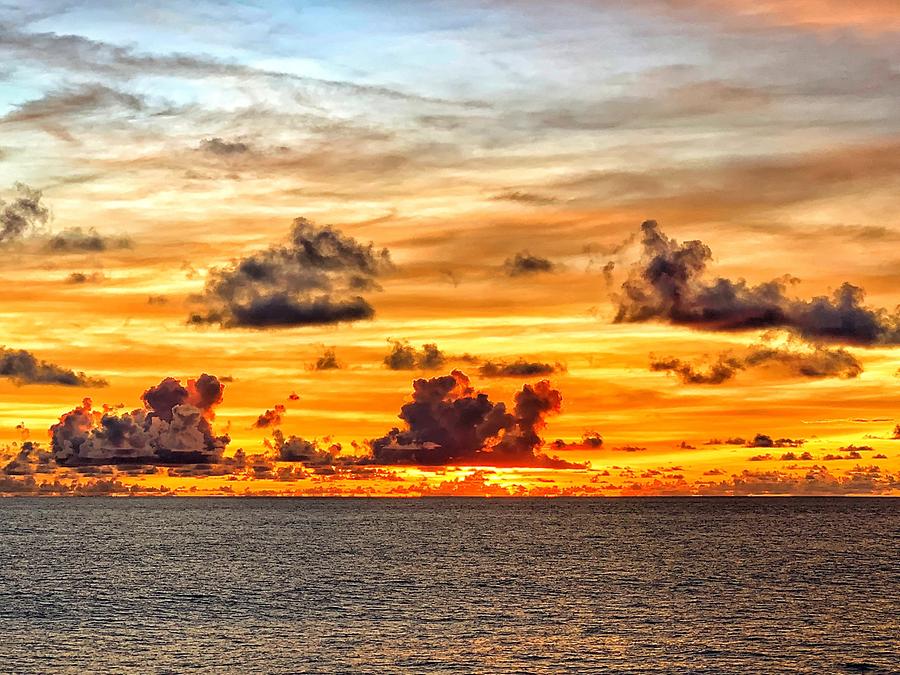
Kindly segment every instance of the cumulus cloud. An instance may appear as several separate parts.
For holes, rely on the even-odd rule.
[[[505,261],[504,266],[507,275],[513,277],[543,273],[554,271],[557,267],[553,262],[546,258],[530,254],[528,251],[521,251]]]
[[[314,364],[312,365],[312,369],[317,371],[341,369],[342,366],[336,355],[336,352],[334,348],[326,348],[322,355],[318,357]]]
[[[657,357],[651,354],[650,371],[674,373],[683,384],[706,384],[715,385],[730,381],[741,371],[757,367],[774,366],[781,368],[793,375],[814,379],[833,377],[849,380],[856,377],[864,370],[857,358],[843,348],[816,347],[811,351],[795,351],[764,346],[753,346],[743,355],[727,352],[719,355],[715,362],[706,366],[692,363],[673,357]]]
[[[562,439],[558,439],[553,442],[550,447],[556,451],[587,450],[595,450],[600,449],[603,445],[603,438],[597,431],[585,431],[580,441],[574,442],[567,442]]]
[[[0,244],[21,240],[26,235],[46,224],[50,216],[49,210],[42,202],[42,192],[22,183],[16,183],[14,187],[18,196],[10,202],[0,199]]]
[[[47,384],[67,386],[102,387],[108,384],[105,380],[87,376],[84,372],[71,370],[49,362],[37,359],[33,354],[25,350],[15,350],[0,346],[0,377],[10,378],[16,385],[35,384]]]
[[[528,361],[520,358],[514,361],[487,361],[479,367],[479,373],[485,377],[528,377],[545,376],[565,370],[564,366],[558,363],[554,364]]]
[[[195,313],[190,319],[192,323],[217,323],[224,327],[254,327],[258,328],[332,324],[370,319],[374,316],[374,309],[360,293],[381,289],[374,280],[391,266],[388,249],[376,250],[372,244],[364,245],[329,226],[318,226],[302,217],[294,221],[288,242],[284,245],[270,247],[238,260],[223,268],[215,268],[209,273],[204,292],[200,299],[206,309],[206,313]]]
[[[814,458],[810,452],[806,451],[799,454],[792,452],[783,453],[780,457],[780,461],[812,461]]]
[[[725,439],[715,438],[711,439],[704,444],[706,445],[737,445],[742,446],[747,444],[746,438],[738,437],[730,437]]]
[[[870,446],[858,446],[851,445],[839,448],[837,452],[827,454],[822,457],[824,461],[847,460],[857,460],[862,459],[862,452],[872,452],[875,450]]]
[[[334,465],[336,461],[336,454],[340,449],[340,445],[333,445],[326,449],[321,449],[316,441],[311,441],[292,435],[286,438],[280,430],[274,430],[272,446],[279,461],[292,462],[300,462],[307,466],[316,466],[321,467]]]
[[[418,350],[406,341],[396,340],[390,340],[392,347],[390,352],[383,360],[384,365],[391,370],[437,370],[444,366],[447,359],[444,353],[433,343],[426,343]]]
[[[679,243],[663,234],[654,220],[642,223],[643,256],[622,287],[615,322],[640,322],[656,320],[708,330],[733,331],[766,328],[785,328],[810,341],[865,345],[900,344],[900,314],[863,306],[864,291],[860,288],[844,282],[831,297],[820,296],[808,301],[787,297],[785,280],[774,280],[753,286],[742,280],[735,281],[721,277],[713,279],[706,278],[706,267],[712,256],[710,248],[698,240]]]
[[[215,376],[204,374],[183,386],[177,379],[168,377],[142,394],[143,407],[118,415],[108,410],[95,410],[90,399],[61,416],[60,421],[51,427],[52,451],[56,462],[62,466],[79,466],[129,464],[173,465],[186,464],[208,464],[218,462],[229,439],[227,435],[216,436],[213,432],[214,409],[222,400],[224,387]]]
[[[281,424],[286,409],[283,404],[276,404],[273,409],[268,409],[263,413],[259,415],[257,419],[253,424],[253,428],[261,428],[274,427]]]
[[[476,391],[465,373],[455,370],[449,375],[414,381],[412,401],[403,405],[399,416],[405,423],[405,429],[394,428],[384,436],[370,441],[373,463],[388,465],[404,464],[438,466],[453,464],[482,464],[496,466],[539,466],[566,468],[579,466],[539,452],[542,441],[539,432],[544,428],[547,416],[559,413],[562,397],[546,380],[524,387],[516,394],[513,409],[509,411],[505,403],[491,401],[487,395]]]
[[[756,448],[776,448],[797,447],[801,446],[806,442],[805,439],[800,439],[782,438],[774,439],[770,436],[765,434],[756,434],[753,440],[749,441],[745,446]]]
[[[2,468],[2,474],[12,476],[28,476],[36,474],[52,474],[56,467],[52,453],[44,448],[38,443],[26,439],[11,460]]]

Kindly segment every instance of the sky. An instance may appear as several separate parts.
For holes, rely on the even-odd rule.
[[[373,495],[377,496],[900,495],[900,10],[894,0],[614,0],[399,2],[47,2],[0,2],[0,316],[0,494]]]

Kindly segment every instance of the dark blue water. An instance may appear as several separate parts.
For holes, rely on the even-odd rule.
[[[900,672],[900,501],[887,499],[575,500],[474,500],[130,499],[0,499],[0,671],[13,673],[352,672],[390,673],[731,672]]]

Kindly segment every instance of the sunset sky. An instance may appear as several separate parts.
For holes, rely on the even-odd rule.
[[[0,269],[5,291],[0,309],[0,494],[573,495],[900,494],[900,8],[895,0],[726,0],[355,2],[14,2],[0,3]]]

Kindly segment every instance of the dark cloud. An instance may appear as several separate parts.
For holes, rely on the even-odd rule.
[[[494,403],[483,393],[476,392],[467,376],[458,370],[449,375],[413,381],[413,400],[402,407],[399,417],[407,424],[405,429],[394,428],[384,436],[370,442],[373,463],[387,465],[405,464],[431,466],[442,466],[450,464],[482,464],[496,466],[539,466],[565,468],[580,466],[537,452],[543,442],[538,433],[544,428],[546,416],[558,413],[561,405],[561,395],[545,380],[533,385],[526,385],[516,394],[514,407],[510,412],[504,403]]]
[[[243,142],[235,141],[227,141],[218,137],[213,138],[204,139],[199,146],[202,151],[217,155],[223,156],[238,155],[247,153],[251,150],[249,145]]]
[[[545,376],[566,370],[560,363],[552,364],[537,362],[531,362],[524,359],[519,359],[511,362],[497,361],[487,361],[479,367],[479,374],[485,377],[528,377]]]
[[[863,306],[864,294],[862,289],[845,282],[831,297],[820,296],[808,301],[790,298],[786,294],[786,280],[776,280],[752,286],[743,280],[734,281],[720,277],[709,281],[705,277],[706,267],[713,254],[708,246],[696,240],[679,244],[662,233],[655,221],[645,221],[642,226],[643,259],[633,269],[623,287],[615,322],[637,322],[660,320],[705,330],[734,331],[764,328],[785,328],[805,339],[816,342],[833,342],[869,346],[881,344],[900,344],[900,314]]]
[[[558,267],[549,259],[534,255],[526,251],[521,251],[505,261],[504,266],[507,275],[513,277],[551,272]]]
[[[746,438],[738,437],[730,437],[723,440],[718,438],[711,439],[704,444],[706,445],[736,445],[743,446],[747,444]]]
[[[15,350],[0,346],[0,377],[10,378],[16,385],[35,384],[49,384],[67,386],[98,387],[106,386],[107,382],[103,379],[90,377],[83,372],[64,368],[58,365],[37,359],[32,353],[24,350]]]
[[[598,432],[592,431],[586,431],[578,442],[567,442],[561,439],[556,440],[550,444],[551,449],[558,451],[587,450],[597,450],[603,446],[603,438]]]
[[[651,355],[650,371],[674,373],[683,384],[708,384],[715,385],[730,381],[741,371],[751,368],[773,365],[783,368],[790,374],[814,379],[830,377],[849,379],[857,377],[863,370],[861,363],[850,353],[843,348],[830,349],[825,347],[815,347],[812,351],[806,352],[794,351],[763,346],[753,346],[744,355],[738,355],[728,352],[720,355],[715,362],[707,366],[693,364],[673,357],[659,358]]]
[[[22,183],[16,183],[14,187],[18,196],[10,202],[0,199],[0,244],[17,241],[41,226],[46,224],[50,215],[49,209],[42,204],[42,192]]]
[[[791,372],[801,376],[814,379],[832,377],[851,380],[863,372],[862,364],[850,353],[842,348],[831,349],[817,346],[812,352],[800,352],[759,346],[753,348],[749,354],[744,357],[744,368],[770,364],[777,364],[786,368]]]
[[[443,352],[433,343],[423,344],[421,349],[417,350],[406,341],[390,340],[392,348],[389,354],[383,358],[383,362],[386,367],[392,370],[436,370],[443,367],[447,359]]]
[[[207,309],[206,314],[196,313],[189,319],[193,323],[217,323],[224,327],[253,327],[257,328],[331,324],[369,319],[374,316],[374,309],[359,293],[381,289],[374,280],[391,266],[387,249],[377,251],[372,244],[363,245],[330,226],[318,226],[302,217],[294,221],[287,245],[273,246],[238,260],[226,267],[210,270],[201,300]]]
[[[374,317],[374,310],[363,298],[359,297],[344,301],[324,297],[311,300],[297,299],[285,293],[263,297],[250,298],[246,303],[231,306],[225,311],[213,310],[204,315],[196,314],[191,316],[190,322],[196,324],[217,323],[225,327],[248,327],[259,328],[332,324],[370,319]]]
[[[104,281],[105,277],[101,272],[95,272],[91,273],[73,272],[66,277],[66,283],[76,285],[91,283],[98,283]]]
[[[334,445],[327,449],[321,449],[316,441],[309,441],[297,436],[292,435],[286,438],[280,430],[275,430],[273,434],[273,441],[272,446],[276,453],[278,461],[293,462],[300,462],[307,466],[318,467],[332,466],[337,462],[336,455],[340,449],[340,445]]]
[[[848,460],[858,460],[862,459],[862,452],[872,452],[875,450],[870,446],[858,446],[850,445],[848,446],[839,448],[837,453],[831,453],[827,454],[822,457],[823,461]]]
[[[319,371],[341,369],[342,365],[336,356],[336,352],[334,348],[327,348],[320,357],[319,356],[313,365],[313,369]]]
[[[782,461],[812,461],[814,458],[810,452],[805,451],[799,454],[792,452],[788,452],[781,455],[779,459]]]
[[[131,248],[132,242],[128,237],[103,235],[92,228],[85,230],[75,227],[65,229],[49,237],[45,247],[47,251],[57,253],[103,252],[109,250]]]
[[[61,417],[59,422],[51,427],[52,449],[56,462],[62,466],[90,466],[132,464],[170,465],[189,464],[213,464],[218,462],[229,439],[227,435],[215,436],[211,424],[214,418],[214,409],[222,400],[224,387],[215,376],[204,374],[184,386],[174,378],[166,378],[142,394],[144,407],[117,415],[109,410],[93,410],[91,399],[85,399],[83,403]]]
[[[674,373],[683,384],[720,384],[731,380],[743,366],[741,360],[727,356],[720,356],[717,362],[702,370],[697,366],[674,357],[660,358],[651,355],[650,370],[656,372],[665,372]]]
[[[53,473],[56,467],[52,453],[42,448],[40,444],[25,440],[10,462],[3,467],[2,471],[3,475],[21,476]]]
[[[805,439],[796,439],[784,438],[774,439],[770,436],[765,434],[756,434],[753,440],[747,443],[745,447],[762,448],[774,448],[797,447],[801,446],[806,442]]]
[[[263,413],[259,415],[257,419],[253,424],[253,428],[265,428],[279,426],[282,422],[283,416],[286,410],[285,406],[282,404],[276,404],[273,409],[268,409]]]

